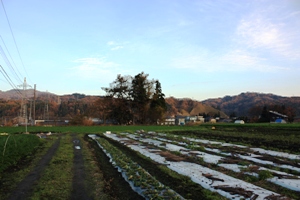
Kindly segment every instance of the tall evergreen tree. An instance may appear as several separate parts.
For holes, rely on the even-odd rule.
[[[164,96],[165,96],[162,92],[162,90],[160,82],[157,79],[155,82],[155,91],[152,98],[150,106],[150,119],[151,123],[156,123],[158,119],[161,123],[162,122],[164,115],[167,109],[167,107]]]
[[[132,81],[130,94],[132,101],[132,109],[133,111],[134,123],[146,124],[147,107],[149,102],[149,83],[147,79],[148,75],[149,74],[144,74],[144,72],[138,74],[134,77]]]

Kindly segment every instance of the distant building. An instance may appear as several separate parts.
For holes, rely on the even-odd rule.
[[[285,124],[288,119],[288,116],[277,112],[275,111],[269,111],[270,121],[270,122],[274,122],[278,123],[279,122],[276,122],[276,120],[281,121],[277,119],[283,119],[285,122]]]
[[[276,118],[275,123],[288,123],[283,119],[277,119]]]
[[[186,121],[187,117],[185,116],[176,116],[175,120],[175,124],[178,125],[185,125],[186,123]]]
[[[238,124],[245,124],[244,120],[235,120],[235,122],[233,123]]]
[[[161,125],[175,125],[175,117],[166,117],[164,121],[164,122],[161,123]]]

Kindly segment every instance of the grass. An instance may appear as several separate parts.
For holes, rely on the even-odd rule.
[[[82,146],[82,153],[84,158],[85,176],[86,174],[85,184],[85,188],[87,188],[87,191],[92,198],[93,196],[93,199],[110,199],[110,197],[104,192],[105,188],[105,180],[103,176],[103,172],[99,169],[99,167],[97,163],[97,159],[95,156],[95,149],[91,148],[89,148],[89,142],[83,139],[83,135],[81,135],[80,140],[80,142]]]
[[[49,165],[42,174],[40,179],[34,189],[34,192],[31,199],[69,199],[72,189],[72,183],[73,175],[72,171],[74,154],[73,153],[73,144],[71,140],[71,135],[67,134],[61,138],[60,145],[56,153],[50,162]]]
[[[19,165],[11,167],[0,174],[1,185],[0,190],[0,195],[1,199],[6,199],[13,190],[17,185],[20,182],[31,172],[37,164],[42,156],[47,152],[50,146],[56,141],[56,140],[55,136],[50,139],[41,141],[41,145],[38,146],[35,151],[34,154],[27,155],[25,164],[23,161],[21,167],[19,167]]]
[[[36,136],[32,135],[25,134],[27,135],[21,134],[23,135],[17,134],[10,134],[7,136],[0,136],[0,153],[1,151],[0,158],[0,173],[6,169],[10,166],[13,166],[17,164],[20,159],[30,155],[34,151],[36,150],[41,143],[40,139]]]

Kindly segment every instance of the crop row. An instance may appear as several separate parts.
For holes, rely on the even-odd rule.
[[[126,181],[130,184],[133,190],[134,190],[147,199],[183,199],[181,196],[161,183],[152,176],[144,169],[137,163],[132,160],[123,153],[119,149],[115,147],[106,140],[98,138],[97,140],[100,147],[110,158],[112,163],[118,170],[122,175]],[[93,137],[95,136],[90,136]]]
[[[150,136],[150,138],[145,137],[146,134],[137,135],[133,134],[123,134],[116,137],[112,134],[106,134],[106,136],[118,141],[122,143],[126,143],[129,147],[146,155],[155,161],[164,164],[168,164],[173,170],[177,170],[181,173],[191,177],[194,180],[198,179],[199,183],[204,187],[219,192],[224,195],[224,191],[230,189],[221,187],[223,184],[229,186],[233,183],[237,183],[242,188],[248,188],[247,192],[251,191],[252,198],[265,196],[267,198],[273,197],[277,196],[275,192],[268,192],[268,190],[262,190],[264,189],[233,178],[225,175],[216,171],[211,171],[204,167],[198,165],[190,164],[183,164],[184,162],[179,161],[174,162],[166,161],[163,157],[158,155],[159,149],[165,149],[169,151],[181,152],[183,154],[188,154],[183,152],[188,150],[181,146],[175,145],[168,142],[170,141],[161,141],[153,139],[153,135]],[[267,173],[269,171],[262,168],[259,173],[262,179],[269,178]],[[203,153],[194,151],[190,154],[201,158],[203,158]],[[197,172],[192,169],[195,166],[198,171],[202,171],[202,174],[196,175]],[[226,197],[232,198],[236,197],[237,193],[234,195],[225,194]],[[238,187],[229,187],[233,190],[238,190]],[[240,198],[245,197],[241,191]],[[207,155],[206,158],[211,157],[215,157],[212,155]],[[219,161],[221,156],[215,156]],[[151,143],[151,152],[148,147]],[[222,184],[218,184],[218,181],[224,182]],[[281,174],[286,177],[284,173],[276,173]],[[156,146],[156,150],[153,148]],[[186,169],[183,172],[182,169]],[[211,180],[215,180],[212,183]],[[230,166],[231,168],[234,164]],[[137,142],[130,141],[132,140]],[[212,162],[207,160],[205,161]]]
[[[33,153],[41,143],[40,139],[36,136],[35,135],[23,134],[8,134],[10,135],[6,135],[0,136],[0,167],[0,173],[2,172],[10,166],[13,166],[17,164],[20,160]]]

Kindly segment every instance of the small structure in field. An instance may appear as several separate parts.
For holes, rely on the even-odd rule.
[[[244,120],[235,120],[235,122],[233,123],[238,124],[245,124]]]
[[[288,123],[283,119],[279,119],[279,118],[275,120],[275,123]]]
[[[211,120],[210,118],[210,123],[216,123],[218,121],[216,119],[212,118]]]

